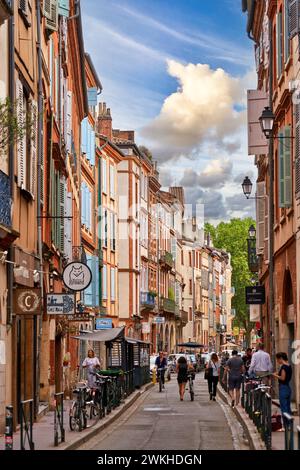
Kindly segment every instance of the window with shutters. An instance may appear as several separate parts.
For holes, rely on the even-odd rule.
[[[69,0],[58,0],[58,14],[65,17],[69,17],[69,13],[70,9]]]
[[[49,34],[53,33],[53,32],[58,30],[58,0],[44,0],[43,3],[43,14],[45,18],[45,26],[48,31]]]
[[[276,58],[277,76],[278,80],[280,78],[283,71],[283,28],[282,15],[282,11],[279,11],[276,18]]]
[[[105,300],[107,300],[107,275],[108,271],[107,266],[106,264],[103,265],[102,276],[102,298]]]
[[[103,229],[103,245],[106,249],[108,245],[108,213],[107,209],[103,209],[103,221],[102,225]]]
[[[114,199],[115,197],[115,169],[113,165],[111,165],[109,166],[109,170],[110,176],[109,174],[110,182],[110,195],[111,199]]]
[[[116,249],[116,221],[115,223],[116,218],[115,214],[111,212],[110,215],[111,222],[110,235],[110,247],[112,251],[115,251]]]
[[[102,161],[102,177],[103,191],[106,195],[107,193],[107,164],[106,159],[103,158]]]
[[[20,14],[26,27],[27,28],[29,28],[31,25],[31,21],[30,23],[31,17],[31,6],[28,0],[17,0],[18,2],[18,10]]]
[[[256,204],[256,216],[257,238],[257,254],[259,255],[263,254],[264,250],[265,230],[265,200],[266,186],[265,181],[257,182],[256,191],[256,197],[257,195]]]
[[[277,166],[278,176],[279,198],[279,204],[278,204],[280,208],[288,208],[292,206],[292,173],[291,150],[291,130],[290,126],[286,126],[285,128],[278,133],[278,162]]]
[[[299,20],[300,4],[299,0],[285,0],[288,4],[288,20],[289,38],[291,39],[298,34],[299,30]]]
[[[295,187],[296,199],[300,199],[300,104],[296,104],[295,107]]]
[[[289,0],[284,0],[284,61],[286,64],[290,56],[290,49],[289,30]]]
[[[111,301],[115,301],[116,300],[115,293],[115,268],[111,267],[110,271],[111,273]]]

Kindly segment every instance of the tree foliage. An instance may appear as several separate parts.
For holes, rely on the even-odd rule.
[[[251,279],[254,275],[249,271],[248,264],[247,241],[249,227],[253,224],[255,227],[255,221],[249,217],[244,219],[233,219],[226,223],[222,222],[216,227],[207,223],[205,226],[206,233],[210,233],[213,243],[216,248],[223,249],[231,254],[232,274],[232,284],[235,288],[235,295],[232,300],[232,307],[236,309],[236,316],[234,320],[234,325],[244,328],[248,339],[253,326],[249,319],[249,312],[248,307],[245,302],[245,287],[251,284]]]
[[[153,156],[151,152],[147,147],[142,145],[143,146],[139,146],[139,150],[150,160],[152,160]]]

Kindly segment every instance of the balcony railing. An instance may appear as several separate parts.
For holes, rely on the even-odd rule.
[[[161,253],[160,258],[160,263],[171,269],[173,268],[174,264],[173,255],[169,252],[165,251]]]
[[[180,311],[181,315],[181,321],[186,324],[187,322],[188,324],[188,312],[183,310]]]
[[[175,303],[175,317],[178,319],[180,319],[181,315],[181,313],[179,305],[176,305]]]
[[[141,295],[141,306],[144,308],[151,308],[151,309],[155,307],[155,295],[149,292],[142,292]]]
[[[10,193],[11,185],[9,177],[4,173],[0,170],[0,224],[8,227],[12,227],[11,206],[11,198]]]
[[[167,298],[162,298],[161,301],[160,306],[162,310],[168,313],[175,313],[175,301]]]

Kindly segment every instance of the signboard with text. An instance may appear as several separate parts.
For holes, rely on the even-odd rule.
[[[47,294],[47,315],[74,315],[75,311],[75,294]]]
[[[165,322],[165,317],[154,317],[153,319],[153,323],[158,324],[164,324]]]
[[[265,287],[263,286],[249,286],[251,287],[246,287],[246,304],[251,305],[263,305],[265,302]]]
[[[14,313],[18,315],[28,314],[32,315],[32,314],[36,315],[41,313],[42,308],[41,295],[41,290],[37,288],[30,288],[24,289],[18,288],[14,290]]]
[[[112,319],[110,318],[96,318],[95,322],[95,326],[96,330],[102,330],[111,329],[112,327]]]

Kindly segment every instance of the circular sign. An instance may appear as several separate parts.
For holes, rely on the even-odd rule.
[[[87,265],[80,262],[72,262],[66,266],[63,272],[63,281],[66,287],[71,290],[79,292],[84,290],[91,284],[92,280],[92,273],[90,269]]]

